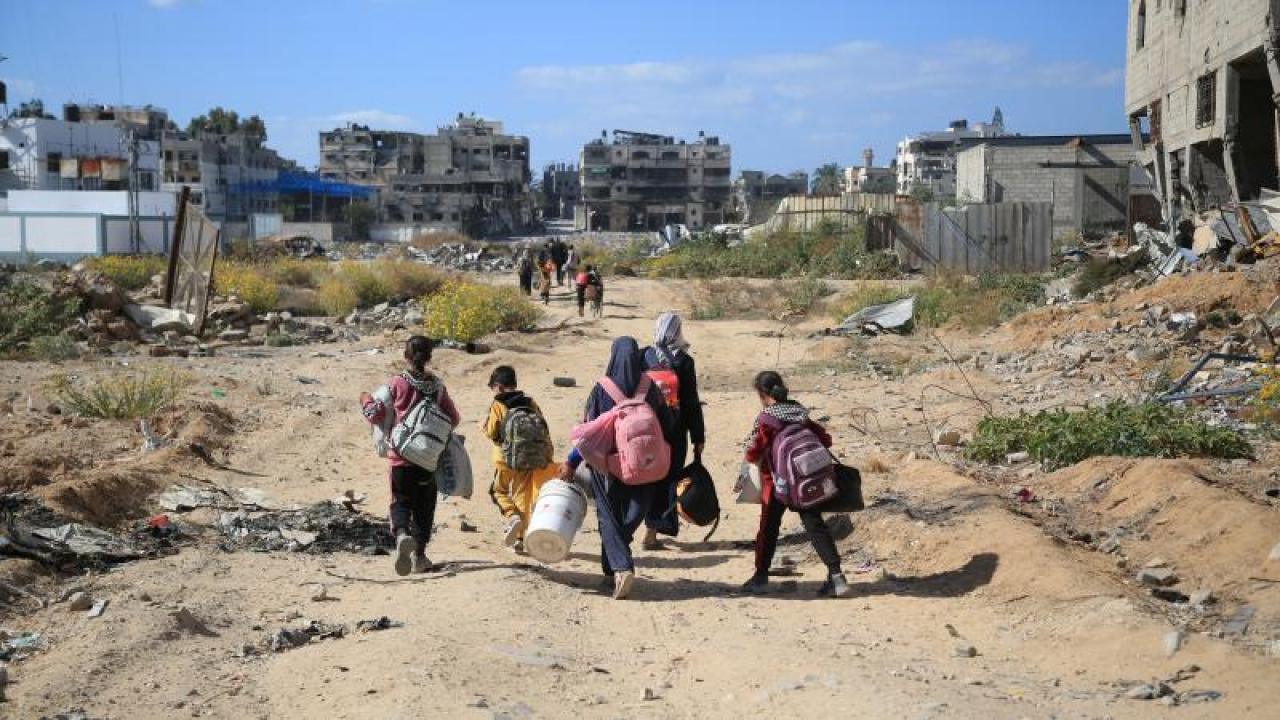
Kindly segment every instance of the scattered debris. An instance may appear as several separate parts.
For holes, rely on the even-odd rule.
[[[94,599],[86,592],[81,591],[73,593],[68,599],[67,604],[68,611],[75,612],[80,612],[87,611],[94,606]]]
[[[1143,584],[1154,587],[1166,587],[1176,584],[1178,580],[1176,573],[1172,569],[1165,567],[1153,567],[1149,568],[1142,568],[1137,574],[1137,581]]]
[[[38,632],[16,633],[5,630],[0,630],[0,661],[7,661],[25,658],[30,651],[39,650],[45,648],[43,636]]]
[[[394,546],[394,540],[385,520],[373,517],[346,505],[324,501],[298,510],[257,512],[244,510],[222,513],[217,524],[227,539],[223,544],[224,550],[249,549],[264,551],[304,551],[314,553],[325,553],[341,551],[374,554],[386,551]]]
[[[553,377],[553,385],[557,387],[571,388],[577,385],[575,378],[569,377]]]
[[[109,601],[106,599],[99,599],[93,603],[87,614],[88,618],[98,618],[104,613]]]
[[[327,639],[340,639],[346,635],[346,626],[339,624],[329,624],[314,620],[310,620],[303,626],[296,628],[283,628],[273,633],[267,640],[267,647],[273,652],[281,652],[300,647]]]
[[[172,613],[172,617],[175,623],[175,627],[177,631],[205,637],[219,637],[219,634],[208,627],[206,623],[199,618],[187,608],[183,607]]]
[[[972,658],[977,657],[978,653],[977,649],[973,644],[962,640],[957,642],[953,646],[953,656],[960,658]]]
[[[361,620],[357,622],[356,629],[361,632],[368,632],[379,631],[392,628],[403,627],[404,623],[399,621],[393,620],[386,616],[382,616],[378,618],[370,620]]]
[[[842,323],[833,330],[831,334],[844,334],[857,333],[873,335],[889,332],[904,334],[910,332],[913,324],[915,297],[911,296],[891,303],[868,306],[847,317]]]

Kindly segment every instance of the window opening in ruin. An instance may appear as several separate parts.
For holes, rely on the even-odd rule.
[[[46,171],[52,173],[59,173],[61,168],[61,153],[50,152],[46,157]]]
[[[1197,81],[1197,96],[1196,127],[1203,127],[1213,124],[1215,120],[1216,100],[1216,71],[1200,77]]]
[[[1147,15],[1145,0],[1139,3],[1136,26],[1136,50],[1141,50],[1145,45],[1145,35]]]
[[[10,158],[9,151],[5,150],[0,150],[0,170],[6,170],[10,169]]]

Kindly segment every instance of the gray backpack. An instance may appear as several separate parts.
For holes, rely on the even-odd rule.
[[[543,468],[551,462],[553,454],[553,447],[548,427],[543,417],[531,407],[515,407],[509,409],[502,427],[502,451],[504,463],[512,470],[525,471]]]
[[[441,454],[448,442],[453,428],[452,418],[439,407],[434,398],[423,396],[392,429],[390,435],[390,445],[400,457],[419,467],[429,471],[435,471]]]

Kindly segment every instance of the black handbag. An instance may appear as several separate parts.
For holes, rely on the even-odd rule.
[[[835,467],[835,480],[838,492],[835,497],[813,509],[826,513],[844,513],[861,511],[865,509],[860,472],[855,468],[838,463]]]

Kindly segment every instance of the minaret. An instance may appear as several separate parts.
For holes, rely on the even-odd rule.
[[[869,168],[873,167],[873,163],[874,153],[872,147],[866,147],[862,152],[864,163],[864,167]]]
[[[992,121],[992,124],[997,130],[1002,132],[1004,129],[1004,123],[1003,114],[1001,109],[998,105],[995,109]]]

